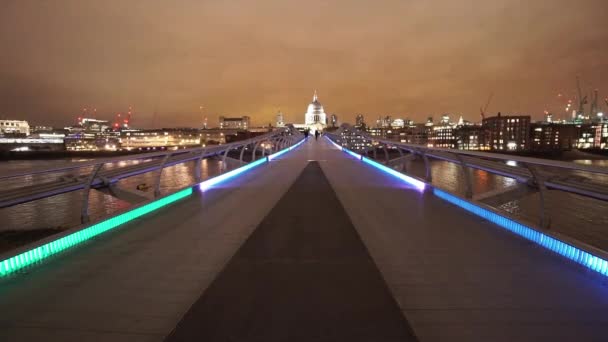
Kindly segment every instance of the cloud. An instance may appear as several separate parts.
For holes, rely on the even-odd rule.
[[[529,113],[538,118],[544,109],[558,110],[561,106],[551,94],[573,92],[575,75],[580,74],[587,88],[597,88],[608,95],[608,31],[601,28],[608,5],[605,1],[591,0],[575,2],[564,0],[462,0],[405,1],[401,0],[269,1],[204,1],[184,0],[173,3],[158,0],[124,1],[60,0],[49,2],[30,0],[6,0],[0,13],[0,90],[0,114],[27,118],[34,122],[64,124],[83,106],[96,106],[107,119],[131,105],[140,113],[135,124],[149,125],[154,111],[160,112],[158,125],[200,125],[199,105],[203,104],[212,122],[220,114],[251,115],[255,123],[264,124],[274,120],[274,112],[281,107],[288,120],[300,121],[313,90],[318,88],[326,110],[352,122],[356,114],[406,116],[419,121],[445,112],[463,114],[468,119],[477,120],[479,107],[493,90],[496,94],[489,111]]]

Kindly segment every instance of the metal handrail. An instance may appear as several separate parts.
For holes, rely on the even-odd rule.
[[[200,181],[200,163],[205,157],[220,156],[225,164],[228,152],[234,149],[243,148],[249,145],[254,145],[264,141],[275,141],[277,137],[282,137],[286,135],[301,135],[293,126],[288,126],[253,138],[222,145],[199,147],[187,149],[148,153],[112,158],[106,158],[83,162],[67,166],[16,174],[0,177],[0,181],[21,176],[25,176],[65,172],[88,167],[94,167],[87,175],[82,175],[69,182],[60,179],[26,187],[10,189],[0,193],[0,207],[6,207],[39,199],[77,190],[84,189],[81,217],[83,223],[89,220],[88,215],[88,194],[90,189],[105,186],[119,179],[157,170],[154,187],[154,197],[160,196],[160,183],[164,167],[180,164],[194,160],[198,162],[193,172],[197,173],[193,178]],[[131,165],[105,171],[102,170],[103,166],[123,161],[161,158],[161,159],[136,165]]]
[[[525,157],[498,153],[460,150],[434,147],[430,147],[423,145],[410,144],[398,142],[393,140],[383,139],[371,136],[367,133],[360,130],[348,124],[342,124],[341,129],[354,130],[366,139],[376,141],[383,144],[399,147],[414,152],[421,150],[431,152],[440,152],[492,159],[506,161],[514,161],[526,164],[532,164],[551,167],[564,168],[572,170],[592,172],[593,173],[608,174],[608,167],[572,163],[570,162],[550,160],[530,157]],[[327,133],[325,134],[335,135],[335,133]]]
[[[19,172],[7,175],[0,176],[0,180],[1,180],[23,176],[28,176],[47,173],[54,173],[62,171],[67,171],[87,167],[94,166],[101,162],[106,163],[114,163],[123,161],[127,161],[156,158],[166,155],[167,153],[182,154],[199,151],[203,151],[204,147],[194,147],[178,150],[153,152],[139,153],[127,155],[119,157],[112,157],[96,159],[91,161],[85,161],[72,163],[68,166],[54,167],[33,171]],[[208,148],[215,147],[226,147],[238,143],[263,139],[276,135],[277,130],[256,137],[241,141],[227,144],[212,146]]]
[[[484,152],[467,151],[410,144],[374,137],[348,124],[343,124],[337,131],[325,133],[327,136],[341,146],[351,149],[350,143],[356,140],[361,140],[378,143],[364,149],[361,153],[369,153],[373,148],[373,159],[378,159],[376,152],[378,147],[384,150],[387,165],[391,162],[388,158],[387,146],[395,148],[400,152],[400,158],[404,158],[402,150],[409,151],[411,156],[421,156],[424,162],[425,173],[424,181],[430,184],[433,183],[430,158],[440,159],[459,165],[463,179],[464,191],[464,197],[473,201],[473,185],[467,168],[479,169],[497,175],[514,179],[519,183],[538,190],[539,194],[539,211],[538,226],[545,229],[549,229],[551,224],[551,218],[548,210],[546,197],[549,189],[557,190],[584,196],[608,202],[608,186],[602,183],[594,182],[582,182],[576,179],[565,179],[560,175],[555,173],[555,168],[565,170],[586,172],[601,175],[608,175],[608,168],[604,167],[579,164],[568,162]],[[506,161],[517,161],[517,166],[508,165]],[[541,166],[550,168],[541,171]]]

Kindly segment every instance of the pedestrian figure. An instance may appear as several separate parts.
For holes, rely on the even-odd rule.
[[[307,129],[305,130],[304,131],[305,139],[308,138],[309,134],[309,130]]]
[[[319,130],[316,130],[315,133],[315,140],[318,140],[318,138],[320,135],[320,134]]]

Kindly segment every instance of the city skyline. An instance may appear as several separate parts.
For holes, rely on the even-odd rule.
[[[479,110],[493,91],[494,96],[487,113],[527,114],[540,121],[544,110],[553,111],[558,119],[565,115],[559,92],[572,99],[576,92],[576,76],[580,75],[583,92],[588,93],[597,88],[602,100],[608,93],[608,32],[600,28],[608,7],[605,1],[589,0],[575,3],[560,0],[529,3],[510,1],[435,1],[431,3],[336,1],[330,4],[313,0],[305,3],[277,1],[214,3],[183,1],[176,5],[156,1],[128,2],[59,1],[51,3],[31,1],[8,1],[0,14],[0,44],[4,51],[0,61],[0,117],[26,119],[35,123],[57,125],[74,122],[83,106],[97,108],[105,120],[133,105],[135,111],[134,124],[144,127],[157,126],[197,126],[207,115],[211,125],[219,115],[249,115],[255,125],[274,123],[274,116],[279,109],[284,113],[286,122],[300,122],[315,88],[328,113],[338,115],[341,121],[355,122],[355,114],[364,114],[369,121],[380,115],[392,115],[422,122],[429,116],[450,113],[475,122],[480,121]]]

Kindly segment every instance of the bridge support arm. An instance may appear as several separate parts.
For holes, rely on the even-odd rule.
[[[202,159],[203,159],[206,152],[206,147],[203,147],[199,156],[195,161],[196,162],[194,170],[195,176],[194,178],[197,183],[200,183],[202,180],[201,172],[202,174],[201,165]]]
[[[429,159],[425,152],[421,151],[417,152],[422,156],[424,161],[425,167],[425,181],[429,183],[430,184],[432,184],[432,173],[431,164]]]
[[[470,172],[468,172],[467,168],[468,168],[466,163],[460,154],[455,153],[453,154],[458,161],[460,165],[461,174],[464,179],[465,185],[465,197],[468,199],[472,199],[473,195],[472,181]]]
[[[548,190],[545,184],[545,178],[535,165],[525,164],[526,168],[529,170],[532,175],[534,184],[538,186],[539,190],[539,224],[541,228],[546,229],[550,229],[551,225],[551,221],[547,206],[547,200]]]
[[[169,153],[164,156],[164,157],[161,163],[159,170],[157,174],[157,179],[155,183],[154,197],[156,198],[160,197],[161,193],[160,194],[160,189],[162,174],[164,168],[168,160],[172,154],[173,153]]]
[[[94,181],[102,167],[103,167],[104,163],[99,164],[95,165],[91,173],[83,190],[83,199],[81,209],[81,223],[87,223],[91,220],[88,213],[89,201],[89,196],[93,181]]]

